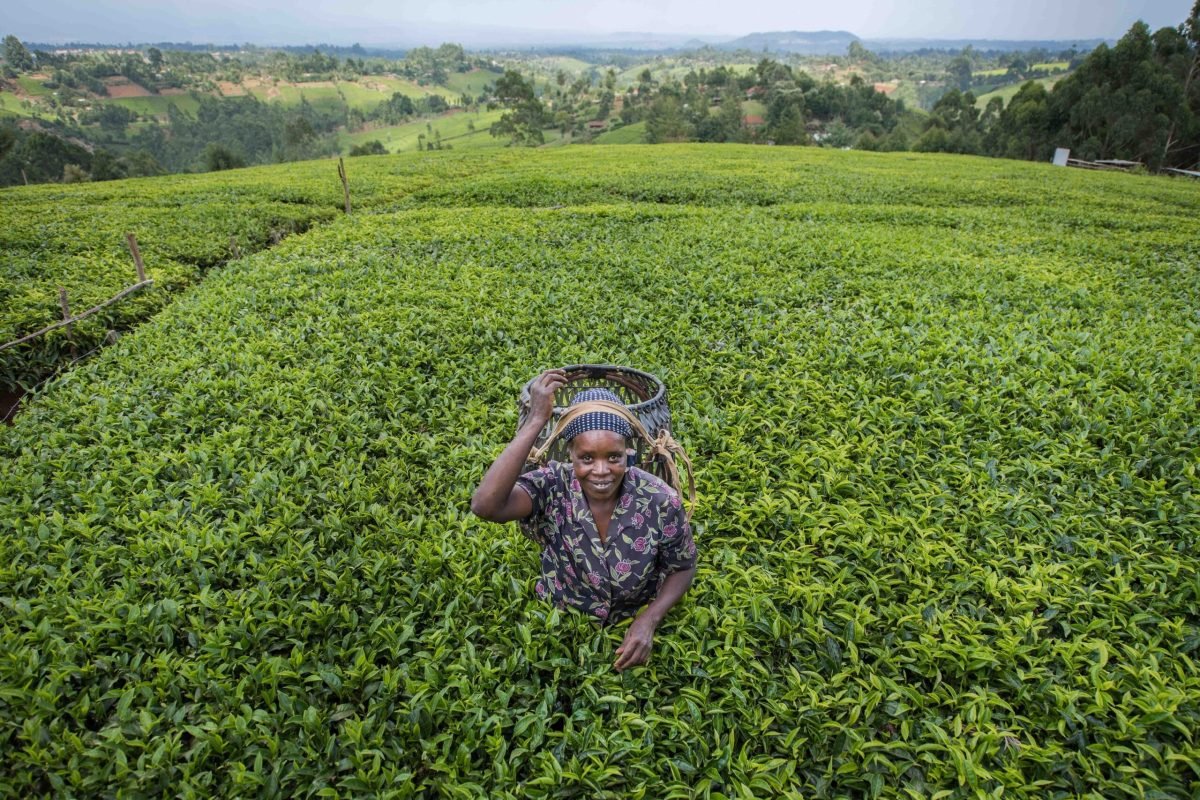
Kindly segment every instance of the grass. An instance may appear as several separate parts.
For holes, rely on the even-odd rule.
[[[451,93],[447,87],[437,86],[422,86],[410,80],[392,76],[368,76],[360,78],[361,82],[380,85],[384,87],[390,99],[391,93],[399,93],[410,97],[415,100],[429,95],[440,94],[444,96]]]
[[[606,131],[600,134],[594,139],[594,143],[607,145],[624,144],[639,144],[645,141],[646,123],[642,121],[611,130]]]
[[[165,118],[168,112],[168,108],[173,104],[180,110],[193,115],[199,107],[199,101],[189,92],[188,94],[163,96],[159,95],[139,97],[105,99],[98,102],[124,107],[141,115]]]
[[[549,56],[538,58],[534,63],[538,69],[550,72],[552,76],[559,70],[566,72],[573,80],[597,66],[575,58],[563,56]]]
[[[446,83],[446,88],[451,97],[455,98],[460,95],[467,94],[476,97],[483,93],[488,86],[494,83],[502,75],[486,70],[476,70],[471,72],[463,73],[456,72],[450,74]]]
[[[53,91],[45,86],[41,80],[27,76],[20,76],[16,80],[24,93],[34,97],[48,97],[52,95]]]
[[[1006,105],[1026,82],[1012,84],[979,96],[976,101],[977,108],[984,108],[992,98],[998,97],[1002,99]],[[1036,82],[1040,83],[1049,90],[1064,76],[1057,76],[1047,78],[1037,79]]]
[[[501,117],[504,112],[498,110],[478,113],[464,112],[418,120],[400,125],[383,127],[359,132],[342,134],[339,138],[340,147],[347,153],[350,147],[375,140],[380,140],[388,151],[394,153],[416,150],[420,136],[431,138],[433,131],[440,132],[444,143],[450,144],[454,149],[486,149],[505,146],[505,141],[491,136],[489,132],[490,125]]]
[[[26,107],[22,98],[11,92],[4,91],[0,93],[0,112],[11,115],[21,117],[39,116],[38,111],[34,109]]]
[[[372,109],[382,102],[389,100],[392,95],[391,91],[367,87],[361,83],[340,81],[337,86],[349,107],[366,111]]]

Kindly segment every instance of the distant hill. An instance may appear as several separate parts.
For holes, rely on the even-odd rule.
[[[910,52],[922,50],[959,51],[968,46],[980,52],[1022,52],[1038,49],[1059,52],[1074,48],[1082,53],[1089,52],[1102,43],[1114,44],[1116,40],[1092,39],[1066,40],[1000,40],[978,39],[872,39],[863,41],[864,46],[876,53],[901,52]]]
[[[718,50],[745,50],[808,55],[844,55],[852,42],[860,41],[859,37],[847,31],[783,31],[775,32],[754,33],[729,41],[714,45]]]

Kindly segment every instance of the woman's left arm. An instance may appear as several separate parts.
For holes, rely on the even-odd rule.
[[[671,574],[665,579],[656,596],[630,625],[621,645],[616,651],[617,659],[613,667],[619,671],[648,662],[652,648],[654,633],[668,612],[687,591],[695,575],[695,566]]]

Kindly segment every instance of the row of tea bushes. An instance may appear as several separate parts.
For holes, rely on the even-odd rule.
[[[107,300],[138,280],[125,235],[135,233],[154,287],[128,296],[74,325],[69,333],[64,327],[24,344],[0,352],[0,392],[31,387],[77,353],[89,352],[103,341],[109,329],[127,330],[168,305],[180,291],[198,282],[207,270],[241,254],[250,254],[335,217],[343,208],[343,194],[335,162],[321,161],[236,171],[67,186],[47,185],[0,191],[6,221],[0,233],[0,344],[14,341],[63,319],[58,287],[66,289],[70,309],[75,315]],[[397,164],[384,158],[353,159],[349,165],[353,204],[360,209],[380,207],[453,176],[471,172],[477,162],[467,158],[451,164]]]
[[[4,793],[451,797],[1067,797],[1188,797],[1200,792],[1200,592],[1195,242],[1181,220],[1198,198],[1177,187],[1142,202],[1147,181],[1129,177],[1124,207],[1101,190],[1078,213],[1087,225],[1049,229],[1060,171],[1007,164],[1022,185],[1044,184],[1026,206],[958,209],[931,196],[943,170],[969,175],[981,161],[791,152],[762,168],[791,165],[797,195],[885,171],[915,187],[904,204],[865,201],[690,205],[614,202],[578,207],[497,199],[498,206],[412,208],[412,196],[326,225],[227,266],[92,362],[59,378],[0,439],[0,604],[0,788]],[[533,596],[537,556],[513,527],[480,523],[466,511],[471,490],[514,429],[519,385],[545,366],[584,362],[630,363],[668,381],[678,435],[699,467],[698,580],[659,633],[650,665],[619,675],[609,668],[622,634],[543,607]],[[658,184],[686,156],[700,178],[746,163],[741,151],[694,147],[627,151],[625,181]],[[511,158],[530,198],[544,185],[617,169],[582,150]],[[1063,193],[1088,196],[1086,184],[1068,174]]]

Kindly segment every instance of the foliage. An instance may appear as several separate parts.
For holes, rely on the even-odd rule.
[[[245,160],[239,155],[216,143],[211,143],[205,148],[204,158],[206,171],[219,171],[238,168],[246,166]]]
[[[1111,50],[1103,45],[1095,50],[1072,75],[1056,84],[1051,96],[1052,124],[1058,124],[1060,139],[1070,142],[1072,149],[1082,158],[1125,158],[1140,161],[1155,167],[1165,164],[1191,165],[1200,160],[1200,101],[1200,94],[1188,101],[1184,75],[1174,74],[1169,65],[1176,62],[1175,53],[1183,56],[1179,70],[1197,56],[1181,33],[1167,29],[1152,37],[1147,26],[1139,21]],[[1178,140],[1172,153],[1167,141],[1173,128],[1182,133],[1187,150],[1182,152]]]
[[[1190,797],[1200,791],[1200,665],[1197,440],[1196,186],[982,159],[801,149],[662,145],[502,152],[493,158],[425,153],[357,161],[349,179],[366,202],[345,216],[329,162],[149,181],[5,190],[5,208],[62,208],[45,223],[26,216],[0,234],[35,243],[51,232],[121,231],[146,197],[163,206],[162,229],[189,218],[212,229],[177,239],[183,249],[222,243],[223,225],[270,197],[330,211],[323,226],[220,269],[116,345],[46,387],[12,429],[0,429],[0,750],[0,786],[7,795],[630,797]],[[626,675],[610,669],[623,630],[598,630],[535,601],[536,555],[514,528],[480,523],[465,511],[471,490],[515,426],[517,389],[543,366],[592,361],[628,362],[668,382],[677,433],[698,465],[700,569],[694,588],[659,631],[651,664]]]
[[[2,45],[4,58],[6,65],[18,73],[32,70],[35,64],[32,56],[22,42],[12,34],[4,36]]]
[[[512,145],[538,145],[544,142],[543,128],[551,122],[541,101],[536,97],[533,85],[515,70],[507,70],[503,76],[497,79],[494,92],[498,102],[508,110],[490,129],[492,137],[507,137]]]
[[[387,155],[387,150],[380,140],[373,140],[362,144],[352,146],[349,153],[350,156],[377,155]]]

